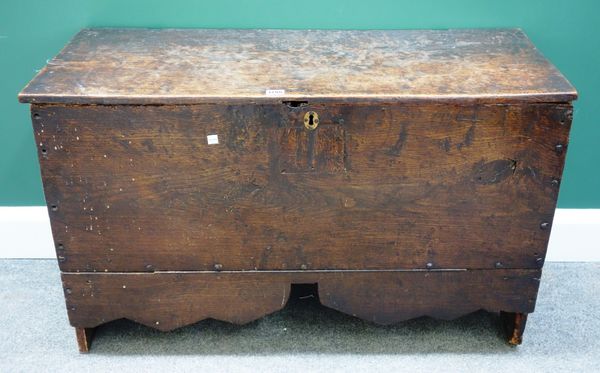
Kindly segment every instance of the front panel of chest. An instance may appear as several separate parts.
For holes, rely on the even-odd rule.
[[[560,182],[571,119],[571,105],[548,104],[503,105],[402,104],[370,105],[285,103],[267,105],[111,106],[32,105],[32,114],[47,201],[57,253],[62,271],[258,270],[539,268],[543,263]]]

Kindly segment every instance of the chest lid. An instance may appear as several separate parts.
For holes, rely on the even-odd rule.
[[[246,102],[279,102],[287,100],[317,100],[323,102],[384,102],[407,101],[509,102],[565,102],[577,99],[576,91],[560,72],[541,55],[521,30],[512,29],[400,30],[343,31],[335,30],[225,30],[203,29],[83,29],[19,94],[20,102],[39,103],[93,104],[180,104]]]

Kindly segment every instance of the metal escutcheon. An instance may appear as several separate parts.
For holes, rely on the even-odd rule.
[[[309,111],[305,113],[304,118],[304,123],[305,127],[309,130],[315,130],[317,127],[319,123],[319,117],[317,113],[313,111]]]

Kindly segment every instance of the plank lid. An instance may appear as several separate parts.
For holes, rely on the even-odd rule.
[[[352,102],[432,100],[438,101],[513,102],[567,102],[577,98],[576,91],[560,72],[541,55],[522,31],[515,29],[397,30],[346,31],[330,30],[223,30],[201,29],[83,29],[19,94],[20,102],[37,103],[97,104],[183,104],[239,102],[280,102],[284,100],[300,100]]]

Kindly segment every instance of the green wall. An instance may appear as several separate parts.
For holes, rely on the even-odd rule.
[[[600,208],[600,127],[597,123],[600,113],[600,1],[569,1],[511,0],[496,1],[470,0],[445,1],[311,0],[298,1],[268,0],[214,0],[210,1],[188,0],[150,0],[136,1],[114,0],[73,0],[35,1],[1,0],[0,15],[0,205],[43,205],[44,201],[27,105],[17,103],[17,93],[49,59],[53,57],[79,29],[92,26],[239,28],[325,28],[358,29],[500,27],[521,27],[538,47],[567,77],[579,91],[581,97],[576,103],[571,141],[559,201],[559,208]]]

